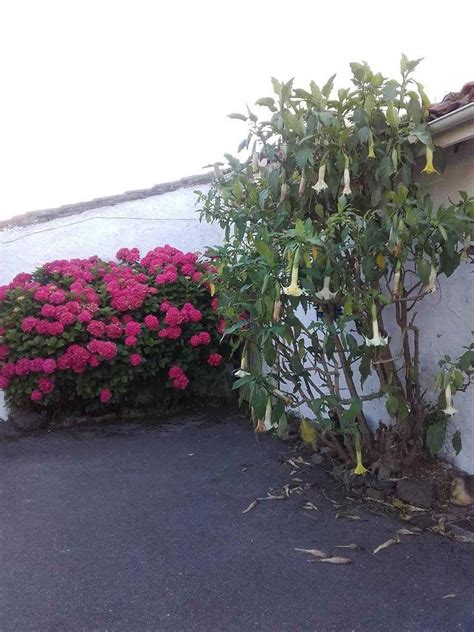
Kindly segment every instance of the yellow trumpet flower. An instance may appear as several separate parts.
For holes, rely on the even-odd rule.
[[[426,163],[424,168],[421,173],[431,174],[436,173],[440,173],[434,168],[433,161],[433,149],[427,146],[426,147]]]
[[[299,261],[299,256],[296,252],[294,259],[292,270],[291,279],[290,285],[283,288],[283,292],[287,295],[297,297],[302,295],[303,291],[298,285]]]
[[[358,433],[355,438],[356,458],[356,466],[353,472],[358,475],[363,475],[369,471],[364,467],[362,461],[361,448],[360,441],[360,437]]]

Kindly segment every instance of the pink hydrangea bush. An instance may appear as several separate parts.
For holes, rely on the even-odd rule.
[[[223,326],[217,311],[217,298],[212,296],[211,287],[205,280],[208,273],[216,272],[211,263],[193,253],[185,253],[167,245],[158,247],[141,257],[137,248],[118,250],[117,261],[104,261],[98,258],[59,260],[45,264],[33,274],[20,274],[9,284],[0,288],[0,388],[6,392],[7,400],[14,405],[49,409],[90,410],[121,405],[146,382],[153,381],[158,390],[167,388],[179,392],[192,390],[195,384],[204,380],[214,382],[224,371],[223,352],[221,345]]]

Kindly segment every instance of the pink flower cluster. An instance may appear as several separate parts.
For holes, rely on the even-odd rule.
[[[218,340],[217,298],[211,298],[208,285],[202,281],[202,272],[214,270],[213,266],[198,261],[198,253],[185,253],[167,245],[153,249],[142,258],[137,248],[122,248],[117,253],[118,263],[93,257],[85,259],[56,260],[46,264],[34,274],[18,274],[11,283],[0,288],[0,360],[0,387],[20,398],[21,390],[32,401],[47,406],[63,393],[60,389],[70,389],[72,372],[78,385],[77,394],[81,397],[95,397],[104,405],[112,399],[111,384],[116,402],[137,375],[159,374],[164,365],[170,367],[168,373],[173,388],[183,390],[189,385],[189,378],[180,365],[184,349],[187,365],[192,366],[193,357],[198,366],[218,367],[222,362],[222,355],[198,347],[207,347]],[[36,340],[31,352],[32,357],[23,357],[19,345]],[[164,345],[159,341],[175,342]]]
[[[179,274],[191,278],[192,282],[200,283],[202,275],[197,269],[196,265],[197,259],[197,255],[190,252],[184,253],[166,244],[164,247],[158,247],[148,253],[141,261],[141,265],[147,269],[150,273],[157,273],[155,281],[158,285],[162,285],[176,283]]]
[[[174,366],[169,369],[168,374],[169,377],[172,381],[173,388],[180,390],[184,390],[187,386],[189,384],[189,380],[183,370],[180,366]]]
[[[223,360],[223,356],[221,354],[217,353],[212,353],[214,354],[210,354],[207,361],[210,366],[215,367],[219,366]]]
[[[190,340],[190,344],[194,347],[196,347],[202,345],[209,345],[211,341],[211,337],[209,333],[204,331],[192,336]]]
[[[111,297],[111,304],[118,312],[124,312],[141,308],[145,300],[148,296],[157,292],[156,288],[152,287],[147,284],[148,278],[144,273],[137,273],[134,269],[110,263],[111,270],[103,278],[107,291]]]
[[[126,248],[120,248],[116,254],[116,258],[121,261],[129,263],[134,263],[140,259],[140,253],[138,248],[134,248],[130,249]]]

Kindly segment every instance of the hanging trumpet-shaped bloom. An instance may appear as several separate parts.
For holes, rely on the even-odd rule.
[[[451,386],[452,385],[448,384],[445,389],[445,393],[446,407],[443,411],[446,415],[452,416],[458,412],[452,405],[452,401]]]
[[[287,198],[289,191],[289,187],[287,183],[285,182],[284,182],[281,187],[280,198],[279,202],[281,203]]]
[[[358,475],[364,475],[368,470],[364,466],[362,462],[361,448],[360,441],[360,436],[357,432],[355,439],[356,457],[356,466],[353,472]]]
[[[239,378],[246,377],[244,376],[250,375],[249,371],[248,370],[248,357],[247,342],[244,346],[244,349],[242,354],[241,361],[240,369],[234,371],[234,375]]]
[[[287,393],[285,393],[277,389],[272,390],[272,394],[276,397],[280,399],[288,406],[289,406],[293,403],[293,399],[291,395]]]
[[[469,261],[469,257],[468,253],[471,243],[471,236],[468,232],[464,237],[463,242],[463,247],[462,252],[460,256],[460,261],[464,263],[468,263]]]
[[[271,396],[269,396],[267,402],[266,410],[265,411],[264,426],[266,431],[272,430],[271,429],[275,426],[272,422],[272,407]]]
[[[344,186],[342,194],[346,196],[346,195],[350,195],[352,192],[350,186],[350,176],[349,163],[349,159],[346,155],[345,160],[345,165],[343,177]]]
[[[431,147],[426,146],[426,163],[424,168],[421,173],[431,174],[435,173],[439,173],[435,168],[433,164],[433,151]]]
[[[273,319],[273,322],[278,323],[280,320],[280,318],[282,303],[278,298],[274,303],[272,319]]]
[[[305,191],[306,183],[306,179],[304,169],[303,169],[299,186],[299,197],[303,197]]]
[[[325,276],[323,284],[323,289],[315,294],[316,298],[321,301],[330,301],[336,297],[337,292],[334,293],[330,291],[330,286],[331,276]]]
[[[384,338],[380,335],[377,316],[377,312],[375,304],[373,304],[371,309],[372,321],[372,327],[373,335],[371,339],[365,337],[365,344],[368,346],[374,346],[374,347],[387,345],[388,341],[388,336]]]
[[[294,255],[294,259],[292,268],[291,281],[289,286],[283,288],[283,292],[287,295],[297,297],[303,294],[303,290],[298,286],[299,260],[299,254],[298,252]]]
[[[432,264],[431,268],[428,283],[425,287],[424,289],[426,293],[433,293],[437,291],[436,281],[437,277],[437,273],[436,269]]]
[[[401,266],[400,261],[397,261],[394,277],[393,284],[392,293],[393,297],[397,298],[400,297],[401,293],[400,280],[401,282]]]
[[[258,173],[259,169],[259,157],[257,152],[254,152],[252,156],[252,169],[254,173]]]
[[[324,163],[320,165],[318,172],[318,180],[316,184],[311,188],[318,194],[322,191],[327,189],[328,185],[326,184],[325,179],[326,166]]]
[[[374,145],[373,136],[371,131],[369,131],[369,136],[368,155],[368,159],[375,159],[376,157],[374,150]]]

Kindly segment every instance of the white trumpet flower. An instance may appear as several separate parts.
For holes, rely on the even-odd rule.
[[[278,298],[274,303],[273,313],[272,318],[273,316],[273,322],[278,323],[280,320],[280,318],[282,303]]]
[[[254,173],[258,173],[259,169],[259,157],[257,152],[254,152],[252,156],[252,169]]]
[[[337,292],[334,293],[330,291],[330,286],[331,276],[325,276],[323,284],[323,289],[315,294],[316,298],[321,301],[330,301],[336,297]]]
[[[271,398],[269,395],[265,412],[264,425],[266,431],[272,430],[271,429],[275,426],[272,422],[272,405]]]
[[[247,348],[247,344],[245,344],[243,353],[242,355],[240,369],[234,371],[234,375],[239,378],[245,377],[246,376],[251,374],[248,370],[248,361]]]
[[[393,297],[397,298],[400,297],[401,292],[400,290],[401,270],[401,266],[399,261],[398,260],[396,267],[395,273],[394,276],[392,292]]]
[[[325,179],[326,166],[327,165],[323,164],[319,167],[318,174],[318,180],[316,184],[311,188],[318,194],[322,191],[327,189],[328,185],[326,184]]]
[[[345,156],[345,165],[343,177],[344,188],[342,193],[344,196],[349,195],[352,193],[350,186],[350,179],[349,160],[348,156]]]
[[[452,405],[451,385],[449,384],[448,384],[445,389],[445,393],[446,407],[443,411],[447,415],[451,416],[455,415],[458,411]]]
[[[437,277],[437,273],[436,269],[432,264],[431,268],[428,283],[425,287],[424,289],[426,293],[435,293],[437,290],[436,281]]]
[[[350,172],[348,166],[346,166],[344,170],[344,173],[343,178],[344,184],[343,195],[350,195],[352,192],[350,186]]]
[[[384,338],[380,334],[379,329],[376,308],[374,304],[371,311],[372,313],[372,338],[365,337],[365,345],[374,347],[381,346],[386,346],[388,342],[388,336]]]

